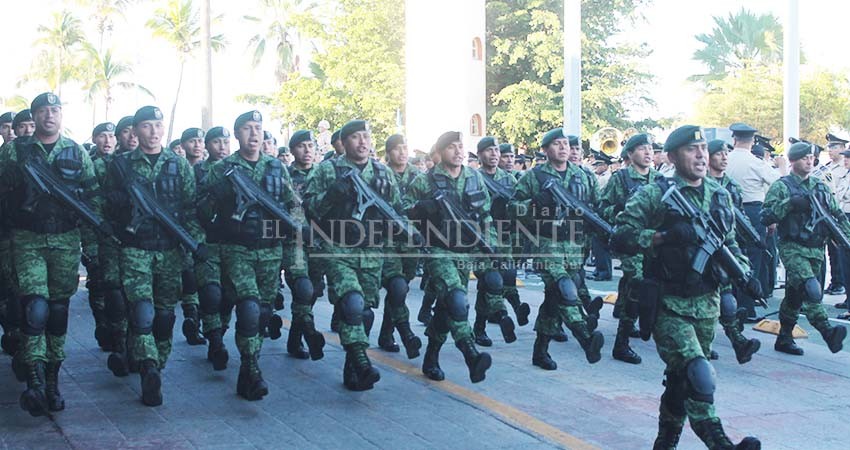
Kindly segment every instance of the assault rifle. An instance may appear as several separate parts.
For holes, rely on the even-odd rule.
[[[613,227],[596,214],[588,205],[578,199],[564,188],[556,178],[550,178],[544,182],[542,188],[549,191],[560,206],[565,209],[571,209],[575,211],[575,214],[597,231],[603,234],[606,239],[610,237],[613,233]]]
[[[736,236],[740,236],[743,242],[756,247],[764,252],[771,258],[772,254],[765,243],[761,238],[758,233],[741,210],[733,205],[733,210],[735,218],[735,225]]]
[[[395,209],[390,205],[372,189],[360,175],[359,171],[352,169],[343,176],[351,180],[355,193],[357,201],[357,205],[353,215],[354,220],[362,221],[368,209],[373,207],[390,225],[390,230],[394,229],[399,229],[414,247],[425,249],[425,239],[417,229],[404,217],[397,213]]]
[[[223,175],[230,180],[234,192],[236,197],[236,207],[231,219],[238,221],[242,221],[248,209],[254,206],[258,206],[266,211],[276,219],[284,223],[286,229],[294,235],[298,233],[304,226],[298,221],[287,211],[279,206],[277,202],[266,192],[259,187],[253,180],[248,177],[236,166],[232,166]]]
[[[479,222],[471,217],[451,196],[444,192],[438,191],[434,199],[440,206],[446,218],[460,225],[460,233],[473,240],[474,245],[482,250],[485,254],[494,254],[495,250],[489,244],[486,238],[476,226]]]
[[[831,238],[836,245],[846,250],[850,250],[850,241],[840,228],[828,209],[822,205],[818,197],[811,193],[809,197],[812,208],[812,219],[808,227],[811,232],[819,223],[823,222],[828,230]]]
[[[490,192],[496,196],[506,201],[512,200],[515,194],[515,190],[507,186],[503,185],[486,175],[483,175],[484,182]]]

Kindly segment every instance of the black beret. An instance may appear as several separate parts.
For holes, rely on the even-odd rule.
[[[163,120],[163,115],[161,111],[158,107],[154,106],[145,106],[139,109],[138,109],[133,118],[133,122],[134,126],[138,125],[142,122],[147,121],[159,121]]]
[[[222,138],[228,138],[232,136],[229,130],[221,126],[217,126],[209,129],[206,133],[204,139],[206,144],[213,139]]]
[[[479,159],[476,153],[468,152],[468,160],[471,161],[479,161]]]
[[[58,96],[50,92],[47,92],[40,94],[34,98],[30,106],[30,111],[36,111],[38,108],[46,106],[62,106],[61,101]]]
[[[178,139],[174,139],[176,140],[171,141],[168,146],[168,149],[173,149],[179,146],[180,144],[180,140]]]
[[[264,130],[263,133],[263,140],[271,140],[275,139],[271,132]]]
[[[385,145],[385,151],[389,152],[390,150],[394,149],[398,145],[406,143],[406,140],[404,136],[400,134],[394,134],[387,138]]]
[[[722,151],[728,151],[732,150],[732,147],[722,139],[716,139],[708,142],[708,149],[709,155]],[[762,154],[763,157],[763,151]]]
[[[799,141],[791,145],[787,152],[787,156],[789,161],[795,161],[800,159],[808,155],[814,155],[814,146],[811,144],[803,141]]]
[[[671,152],[676,150],[681,147],[697,142],[705,142],[705,135],[701,127],[694,125],[684,125],[671,132],[664,145],[664,151]]]
[[[499,148],[500,154],[514,154],[515,152],[514,147],[512,144],[508,143],[501,143],[500,145],[499,143]]]
[[[458,131],[449,131],[440,135],[436,141],[434,149],[438,151],[442,150],[449,146],[453,142],[462,141],[462,133]]]
[[[649,135],[645,133],[642,133],[631,136],[624,146],[622,152],[624,153],[629,152],[633,150],[639,146],[650,144],[652,143]]]
[[[15,128],[19,125],[24,122],[33,122],[33,120],[30,109],[25,109],[15,114],[13,121],[13,128]]]
[[[331,144],[332,144],[340,140],[340,134],[341,130],[337,130],[332,134],[331,139]]]
[[[293,148],[306,141],[315,141],[315,138],[313,132],[309,130],[296,130],[292,135],[289,141],[287,151],[291,148]]]
[[[184,130],[181,136],[180,141],[182,143],[192,139],[199,138],[204,138],[205,134],[204,130],[200,128],[193,128],[195,127]]]
[[[291,153],[290,152],[290,147],[284,146],[282,146],[278,148],[278,152],[277,155],[280,156]]]
[[[7,112],[0,115],[0,124],[13,122],[15,116],[15,112]]]
[[[116,126],[116,133],[120,132],[124,129],[128,127],[132,127],[133,126],[134,116],[126,116],[122,118],[121,118]]]
[[[729,127],[734,137],[740,137],[745,139],[753,137],[758,130],[746,124],[742,123],[732,123]]]
[[[835,135],[831,133],[826,134],[826,139],[829,144],[833,144],[833,143],[845,145],[850,141]]]
[[[115,133],[115,125],[111,122],[106,122],[98,125],[93,129],[92,134],[93,137],[98,135],[104,132],[108,132]]]
[[[477,151],[479,152],[489,147],[500,145],[498,141],[495,137],[490,136],[486,136],[478,141],[477,146]]]
[[[237,117],[234,124],[234,130],[237,130],[247,122],[252,121],[262,123],[262,116],[260,112],[256,110],[252,110],[244,113]]]
[[[363,120],[356,119],[348,122],[340,129],[340,139],[344,140],[351,135],[357,132],[364,131],[370,131],[369,125],[367,121]]]
[[[580,145],[578,136],[572,135],[568,135],[567,137],[569,141],[569,145],[572,146],[576,146]]]
[[[557,139],[567,137],[563,133],[563,128],[555,128],[545,133],[542,138],[541,143],[541,148],[545,147],[553,141]]]

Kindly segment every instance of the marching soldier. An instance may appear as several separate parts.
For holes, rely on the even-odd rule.
[[[277,157],[277,143],[276,139],[271,132],[267,131],[263,131],[263,141],[262,152],[266,155],[274,157]]]
[[[687,416],[692,428],[709,449],[759,449],[758,439],[747,437],[735,447],[726,435],[714,408],[715,372],[707,358],[717,322],[720,286],[709,266],[701,274],[690,269],[700,241],[692,223],[664,203],[663,195],[672,189],[677,189],[694,210],[722,221],[730,231],[720,237],[740,264],[747,263],[734,241],[732,206],[729,194],[713,179],[706,177],[708,162],[707,148],[702,129],[698,126],[688,125],[677,128],[669,136],[663,148],[676,169],[673,178],[659,178],[634,193],[616,219],[617,229],[611,241],[617,251],[631,255],[646,253],[645,278],[641,283],[641,325],[654,319],[653,335],[659,355],[666,364],[666,389],[661,398],[658,434],[653,448],[662,449],[676,448]],[[755,295],[761,286],[752,278],[747,288]]]
[[[780,257],[786,269],[786,293],[780,306],[780,331],[775,344],[775,350],[794,355],[803,355],[803,350],[795,344],[792,333],[801,308],[809,321],[821,334],[832,352],[836,353],[842,349],[847,330],[841,325],[833,327],[822,304],[823,290],[818,278],[821,272],[824,258],[824,244],[831,238],[824,222],[814,222],[817,218],[812,216],[813,202],[819,202],[846,236],[850,236],[850,223],[839,207],[832,193],[823,181],[810,176],[813,168],[814,157],[812,145],[799,142],[792,145],[788,151],[788,159],[791,165],[791,173],[772,185],[766,196],[761,218],[762,224],[766,226],[777,224]]]
[[[16,137],[25,137],[32,136],[35,131],[36,125],[32,114],[31,109],[24,109],[15,115],[13,122],[13,126]]]
[[[826,134],[827,144],[827,149],[830,160],[817,169],[817,175],[813,171],[813,176],[819,176],[834,194],[837,189],[836,183],[845,170],[842,153],[846,148],[849,141],[831,133]],[[839,256],[840,251],[831,241],[827,241],[827,254],[829,258],[830,272],[830,281],[823,293],[831,295],[844,295],[846,291],[844,284],[844,268],[841,260]]]
[[[199,311],[198,283],[195,274],[193,258],[189,252],[185,252],[183,267],[181,274],[181,294],[180,303],[184,318],[181,330],[189,345],[203,345],[207,343],[201,332],[201,323]],[[183,131],[180,140],[180,145],[185,153],[186,158],[193,170],[193,175],[196,181],[196,190],[198,186],[198,178],[194,171],[194,167],[203,162],[205,146],[205,131],[199,128],[189,128]]]
[[[513,175],[516,180],[517,175],[515,172],[516,155],[515,150],[513,145],[508,143],[499,143],[499,151],[500,155],[498,167],[504,171],[512,175]]]
[[[117,140],[117,146],[114,153],[117,155],[134,150],[138,147],[138,140],[133,131],[133,116],[125,116],[117,123],[115,133]]]
[[[11,142],[15,137],[13,123],[15,112],[7,112],[0,115],[0,136],[3,140],[3,144]]]

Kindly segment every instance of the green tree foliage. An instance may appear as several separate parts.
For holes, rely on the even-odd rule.
[[[61,97],[63,84],[69,81],[78,80],[81,74],[81,67],[78,58],[82,53],[87,42],[83,31],[82,22],[68,10],[52,13],[48,25],[38,25],[38,37],[33,44],[39,53],[33,59],[33,63],[29,73],[24,76],[18,84],[22,85],[31,82],[45,82],[48,89],[54,92]]]
[[[562,22],[563,0],[493,0],[487,2],[487,94],[489,101],[489,133],[518,144],[526,143],[533,148],[542,132],[563,125],[563,26]],[[653,105],[652,100],[647,97],[645,87],[652,78],[641,64],[641,59],[650,53],[643,44],[624,44],[613,39],[622,29],[640,19],[638,9],[651,0],[584,0],[582,4],[582,135],[586,138],[601,127],[612,126],[622,129],[636,125],[628,117],[629,111],[638,106]],[[650,119],[642,119],[640,124],[651,126],[658,123]]]
[[[83,88],[87,93],[86,99],[93,103],[97,98],[102,98],[104,106],[104,118],[109,118],[109,109],[114,99],[115,90],[137,90],[153,98],[153,94],[146,87],[132,81],[133,70],[129,63],[116,59],[111,50],[100,52],[90,46],[87,49],[88,59],[86,65],[88,72],[86,76],[87,81]]]
[[[98,51],[102,51],[105,37],[111,34],[114,28],[114,17],[123,17],[126,10],[131,4],[139,0],[77,0],[77,3],[90,9],[91,14],[95,21],[97,31],[99,36]]]
[[[247,21],[256,24],[261,31],[250,38],[248,45],[252,52],[252,65],[256,68],[266,54],[267,47],[272,50],[275,57],[275,73],[278,83],[283,83],[292,72],[297,72],[299,69],[295,46],[300,42],[300,36],[293,23],[295,18],[302,14],[307,13],[316,7],[315,3],[302,0],[260,0],[263,16],[243,16]]]

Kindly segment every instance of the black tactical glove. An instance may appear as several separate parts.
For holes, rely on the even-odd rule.
[[[338,202],[342,202],[352,197],[354,189],[347,177],[339,177],[328,188],[326,195],[333,201]]]
[[[669,230],[664,233],[664,244],[681,244],[696,243],[697,239],[696,231],[692,225],[686,222],[676,222]]]
[[[751,297],[755,299],[759,299],[763,298],[763,293],[761,284],[755,277],[751,277],[747,282],[744,288],[745,292]]]
[[[547,190],[542,190],[534,195],[532,199],[533,202],[536,206],[541,207],[552,208],[556,207],[556,203],[554,198],[551,193]]]
[[[415,207],[419,210],[421,215],[425,217],[436,215],[440,212],[440,205],[438,201],[433,199],[427,199],[418,201]]]
[[[209,251],[206,245],[199,242],[197,250],[193,253],[194,261],[197,263],[201,263],[206,262],[209,258]]]
[[[130,202],[128,194],[123,190],[112,190],[105,195],[106,199],[108,203],[111,208],[126,208],[130,206]]]
[[[811,210],[811,206],[809,198],[805,196],[799,195],[795,195],[790,198],[789,203],[790,207],[792,211],[803,212],[808,212]]]

